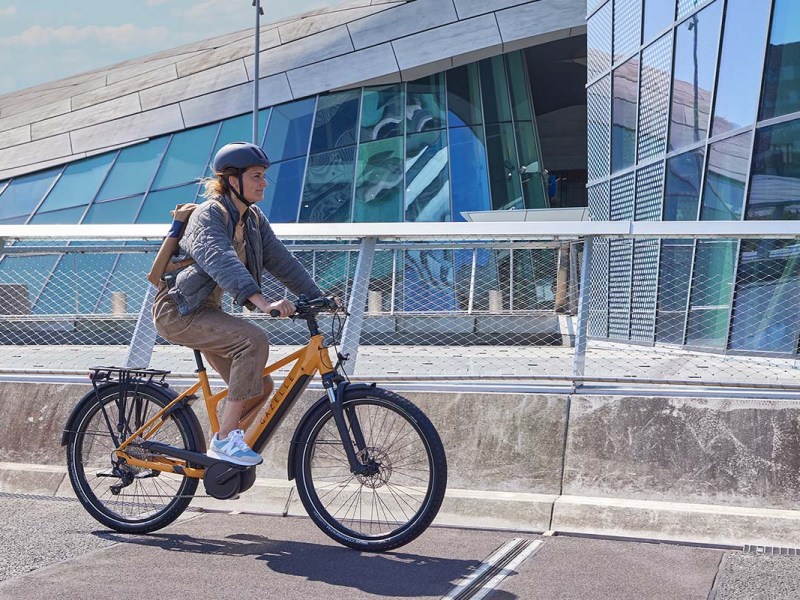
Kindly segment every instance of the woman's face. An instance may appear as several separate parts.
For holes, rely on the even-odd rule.
[[[240,193],[250,202],[256,203],[264,199],[264,192],[267,186],[265,175],[265,169],[260,166],[254,166],[246,169],[242,176],[244,191]],[[231,176],[229,179],[229,184],[238,191],[239,185],[238,178]]]

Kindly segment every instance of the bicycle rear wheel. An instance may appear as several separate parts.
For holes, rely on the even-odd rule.
[[[145,469],[127,464],[115,458],[116,440],[123,441],[170,402],[171,398],[159,390],[148,386],[131,389],[122,397],[117,384],[100,389],[97,399],[94,395],[87,397],[75,421],[75,427],[69,434],[67,446],[67,463],[70,480],[80,502],[95,519],[114,530],[127,533],[146,533],[162,528],[174,521],[188,506],[197,487],[199,480],[177,474]],[[151,440],[194,451],[199,447],[194,432],[183,410],[177,410],[170,414]],[[147,459],[151,453],[133,443],[125,449],[131,456]]]
[[[426,530],[438,512],[444,496],[447,478],[446,458],[440,438],[430,420],[412,403],[394,393],[378,388],[348,389],[342,406],[352,439],[355,421],[362,431],[366,447],[359,452],[359,460],[373,467],[371,475],[353,475],[329,403],[322,404],[308,418],[299,437],[300,447],[295,456],[295,470],[298,493],[309,515],[324,532],[338,542],[355,549],[369,551],[386,551],[407,544]]]

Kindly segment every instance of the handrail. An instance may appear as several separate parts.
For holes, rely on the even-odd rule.
[[[284,240],[352,240],[369,237],[379,240],[460,240],[557,239],[572,240],[590,236],[626,238],[713,238],[728,237],[741,239],[764,238],[800,238],[800,221],[683,221],[679,222],[629,221],[553,221],[549,222],[473,222],[421,223],[339,223],[273,224],[272,228],[278,237]],[[0,225],[0,239],[4,238],[8,241],[25,240],[114,240],[137,241],[160,240],[170,227],[165,224],[106,224],[66,225],[32,224],[28,225]]]

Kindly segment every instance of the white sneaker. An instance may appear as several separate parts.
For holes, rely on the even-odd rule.
[[[219,440],[218,434],[215,434],[211,441],[207,454],[210,457],[240,465],[247,466],[253,466],[263,463],[263,458],[249,447],[244,440],[244,431],[237,429],[230,432],[225,440]]]

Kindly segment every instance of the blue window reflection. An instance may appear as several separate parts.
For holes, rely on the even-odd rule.
[[[752,136],[752,131],[716,143],[710,146],[700,217],[701,220],[741,220],[745,184],[747,178],[749,163],[748,158]]]
[[[754,219],[795,220],[800,219],[800,121],[796,120],[757,130],[753,153],[751,183],[749,194],[746,219]]]
[[[355,132],[358,116],[360,93],[357,90],[330,94],[320,96],[317,105],[311,144],[311,153],[318,153],[353,144],[357,142]]]
[[[448,153],[444,131],[408,135],[406,146],[406,160],[405,221],[450,221],[450,194],[448,168]]]
[[[300,222],[349,222],[350,218],[355,162],[355,145],[316,155],[310,155],[300,213]]]
[[[88,204],[93,198],[110,168],[114,154],[110,153],[68,164],[58,181],[39,208],[37,212],[47,212],[75,206]]]
[[[663,216],[663,221],[692,221],[697,220],[700,185],[704,159],[704,149],[701,148],[672,158],[667,161],[667,172]]]
[[[115,261],[115,254],[68,254],[63,256],[36,301],[34,314],[81,314],[92,313]]]
[[[644,9],[644,43],[647,43],[659,33],[663,31],[666,27],[672,24],[675,18],[675,0],[645,0]]]
[[[141,204],[142,196],[140,195],[124,199],[92,204],[84,217],[82,223],[87,224],[103,224],[126,223],[134,223]],[[169,212],[161,216],[160,223],[169,223]]]
[[[135,221],[138,223],[170,223],[172,219],[169,212],[174,209],[177,204],[190,203],[194,201],[198,185],[193,183],[187,185],[165,190],[150,192],[146,197],[140,213]]]
[[[98,195],[96,200],[103,200],[128,196],[146,191],[161,159],[169,138],[167,136],[121,150],[109,174]]]
[[[362,101],[360,129],[360,142],[366,142],[389,138],[403,135],[404,113],[404,98],[403,87],[398,85],[373,88],[365,88]]]
[[[86,210],[86,206],[79,206],[71,208],[47,212],[37,212],[28,222],[28,224],[78,224]]]
[[[278,162],[307,154],[310,133],[316,99],[311,98],[273,107],[266,133],[264,144],[265,151],[272,162]]]
[[[153,184],[153,189],[160,189],[188,182],[200,178],[203,174],[204,167],[208,161],[219,126],[214,124],[177,133],[173,136]]]
[[[0,196],[0,219],[5,219],[13,217],[30,215],[53,184],[56,178],[63,169],[59,166],[58,168],[13,179]]]
[[[403,295],[403,311],[451,311],[456,310],[457,305],[453,283],[454,275],[453,252],[448,250],[405,251],[404,262]],[[419,323],[420,331],[411,333],[425,333],[430,324]]]
[[[228,119],[221,122],[215,144],[210,156],[208,167],[206,171],[206,176],[212,176],[212,164],[213,158],[217,151],[223,146],[229,143],[240,141],[252,141],[252,114],[248,114]]]
[[[761,114],[761,119],[767,119],[800,110],[800,55],[798,48],[800,41],[800,6],[796,0],[775,0],[771,32],[768,46]]]
[[[452,182],[453,221],[465,221],[461,213],[468,211],[482,211],[491,210],[491,202],[489,190],[486,150],[481,128],[458,127],[449,130],[450,140],[450,158]]]
[[[712,93],[716,68],[716,59],[720,28],[721,2],[718,0],[694,15],[677,28],[674,67],[674,77],[670,116],[670,124],[669,144],[672,151],[706,138],[708,128]]]
[[[446,72],[447,84],[448,124],[452,127],[460,127],[466,125],[479,125],[482,121],[480,78],[477,62],[471,64],[452,69]]]
[[[305,157],[296,159],[272,165],[267,171],[266,176],[268,183],[263,203],[259,205],[272,223],[292,223],[297,221],[299,204],[302,189],[303,177],[306,161]]]
[[[770,14],[771,0],[729,0],[726,9],[724,32],[712,130],[714,136],[755,122],[761,73],[763,65],[765,36]]]
[[[356,189],[353,222],[395,222],[402,221],[403,173],[404,166],[402,137],[363,144],[359,148],[356,175]]]

